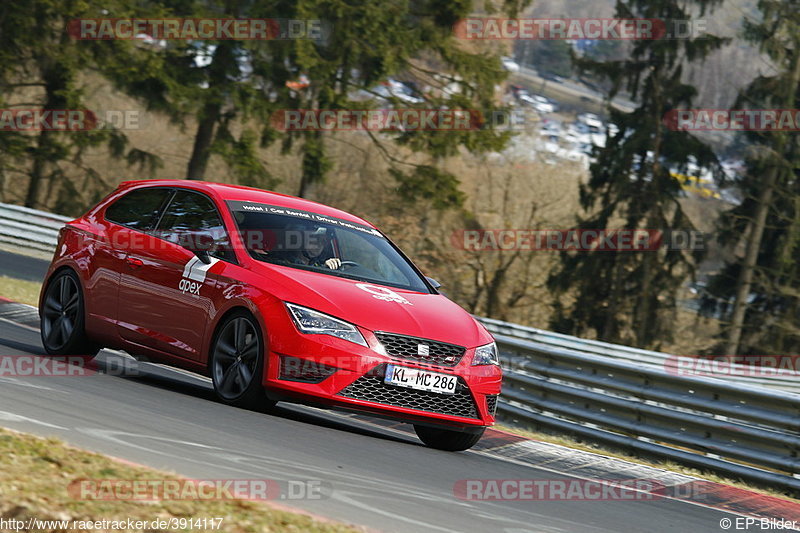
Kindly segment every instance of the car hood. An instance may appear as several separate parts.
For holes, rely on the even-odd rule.
[[[373,331],[384,331],[456,344],[470,348],[491,342],[491,335],[469,313],[443,295],[421,293],[282,266],[261,263],[254,266],[253,270],[265,278],[265,284],[275,296],[285,301],[308,307],[334,316]]]

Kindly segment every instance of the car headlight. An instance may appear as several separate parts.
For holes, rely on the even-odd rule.
[[[320,312],[293,304],[285,303],[290,315],[298,329],[303,333],[310,334],[321,334],[334,336],[366,347],[369,346],[363,336],[354,325]]]
[[[482,365],[499,365],[499,358],[497,348],[495,342],[476,348],[472,364],[473,366]]]

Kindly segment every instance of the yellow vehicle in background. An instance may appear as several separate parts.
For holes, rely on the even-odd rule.
[[[712,188],[713,184],[712,180],[708,178],[703,178],[695,176],[689,176],[675,172],[670,172],[671,176],[679,182],[683,190],[693,194],[699,195],[705,198],[709,198],[720,199],[720,194]]]

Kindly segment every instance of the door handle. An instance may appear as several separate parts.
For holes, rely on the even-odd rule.
[[[143,266],[143,261],[140,259],[133,257],[127,257],[126,260],[127,265],[131,268],[136,269],[142,266]]]

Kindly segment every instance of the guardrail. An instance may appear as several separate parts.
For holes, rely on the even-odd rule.
[[[567,433],[587,441],[605,444],[641,455],[676,462],[800,494],[800,395],[705,378],[679,376],[663,370],[622,360],[495,333],[505,371],[503,392],[498,407],[498,416],[509,424],[550,432]]]
[[[725,382],[751,386],[763,387],[800,394],[800,381],[795,370],[782,368],[771,369],[767,367],[761,368],[748,365],[731,363],[716,364],[716,362],[686,355],[678,355],[641,349],[581,338],[487,318],[476,317],[493,333],[530,341],[557,348],[563,348],[626,362],[656,370],[660,370],[687,376],[693,372],[707,374],[724,374]],[[700,364],[691,365],[693,361]]]
[[[676,371],[674,355],[589,340],[491,319],[479,318],[496,337],[505,370],[504,389],[498,407],[498,415],[510,424],[571,434],[586,440],[633,451],[638,454],[673,461],[743,479],[800,493],[800,383],[788,371],[765,377],[727,376],[725,380],[686,376]],[[8,204],[0,204],[0,242],[46,251],[54,250],[58,231],[69,218]],[[747,369],[731,365],[732,374]]]
[[[56,246],[59,229],[71,218],[19,206],[0,203],[0,242],[12,245],[41,251],[52,252]]]

